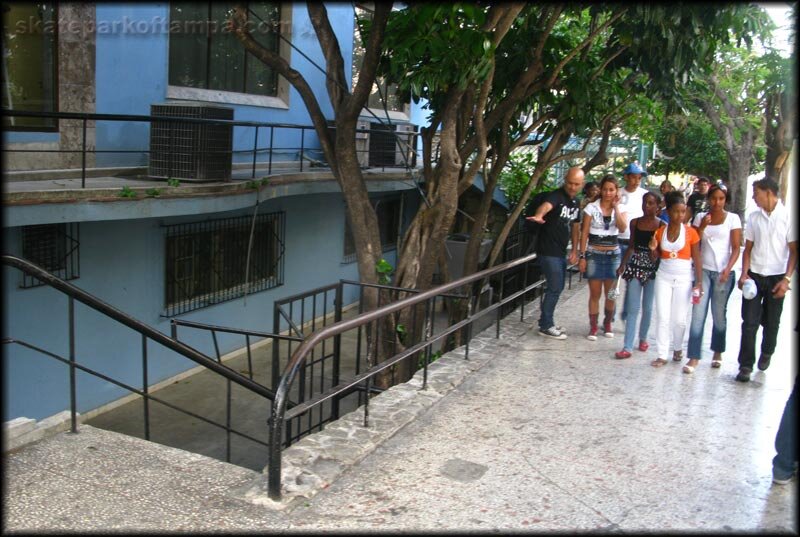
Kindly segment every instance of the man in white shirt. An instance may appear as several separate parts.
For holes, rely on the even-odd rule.
[[[758,362],[759,370],[764,371],[768,368],[775,349],[785,293],[790,290],[789,283],[797,263],[797,231],[786,208],[778,198],[778,184],[771,179],[765,178],[753,183],[753,198],[758,208],[749,215],[744,232],[745,248],[742,257],[742,274],[737,285],[741,290],[746,280],[751,279],[756,283],[758,293],[751,299],[742,299],[742,324],[737,381],[748,382],[755,362],[755,339],[759,324],[763,326],[761,352]]]
[[[621,251],[621,258],[623,258],[628,247],[630,239],[630,222],[635,218],[643,216],[643,209],[642,204],[644,195],[648,190],[640,186],[642,178],[647,176],[647,172],[636,162],[632,162],[622,171],[625,182],[625,187],[620,190],[620,204],[625,206],[627,211],[626,216],[626,229],[617,236]],[[620,316],[622,321],[626,320],[627,314],[624,297],[620,297],[623,308]]]

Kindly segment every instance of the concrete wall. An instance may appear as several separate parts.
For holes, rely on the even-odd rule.
[[[260,205],[259,214],[284,210],[286,218],[284,284],[276,288],[183,314],[180,319],[272,332],[272,307],[275,300],[343,279],[358,279],[356,263],[342,264],[345,220],[344,204],[340,194],[315,194],[274,199]],[[160,316],[164,307],[164,233],[160,225],[253,214],[250,209],[192,217],[86,222],[80,226],[80,277],[72,283],[166,334],[170,334],[169,319]],[[65,365],[16,345],[4,345],[4,354],[4,421],[22,416],[35,419],[47,417],[69,407],[68,369]],[[48,287],[20,289],[21,274],[15,269],[3,267],[3,336],[26,341],[68,358],[67,297]],[[142,386],[141,335],[80,304],[75,305],[77,361],[138,388]],[[85,412],[129,393],[124,390],[79,372],[78,377],[78,412]],[[149,380],[152,384],[195,366],[193,362],[151,342],[148,346]],[[210,334],[181,328],[181,340],[209,355],[214,352]],[[5,251],[13,255],[20,255],[20,227],[4,228]],[[222,353],[244,346],[242,335],[219,338]],[[413,214],[417,201],[412,192],[406,195],[406,214]],[[395,265],[395,251],[385,252],[386,260]],[[352,288],[346,302],[355,300]]]

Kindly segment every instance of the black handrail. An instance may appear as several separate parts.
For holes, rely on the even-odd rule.
[[[286,413],[289,391],[300,368],[305,361],[307,356],[321,341],[374,321],[408,307],[428,302],[440,295],[532,261],[538,256],[534,253],[463,277],[445,284],[437,286],[401,300],[383,306],[350,319],[337,322],[313,333],[300,344],[293,354],[282,375],[276,390],[269,427],[268,496],[274,500],[279,501],[281,497],[281,443],[284,424],[287,418]],[[527,286],[507,297],[502,297],[502,289],[500,300],[491,306],[475,314],[469,311],[466,318],[434,337],[431,330],[424,340],[399,354],[376,365],[356,378],[346,382],[346,386],[338,386],[293,409],[292,416],[300,413],[360,381],[370,382],[371,378],[383,370],[425,348],[429,349],[432,344],[448,334],[464,327],[471,326],[472,320],[522,296],[534,288],[544,284],[542,279],[531,286]],[[500,313],[498,310],[498,331]],[[427,373],[427,359],[425,363]]]
[[[251,121],[163,116],[77,112],[44,112],[3,109],[0,112],[4,116],[82,120],[82,148],[78,150],[9,149],[3,146],[0,151],[5,152],[82,153],[81,170],[81,188],[85,188],[86,170],[86,153],[150,153],[150,150],[87,150],[86,141],[87,121],[169,122],[217,125],[227,125],[233,127],[248,127],[255,128],[254,145],[253,149],[241,150],[206,151],[206,153],[241,153],[253,151],[252,178],[255,178],[256,164],[256,156],[258,152],[269,151],[268,174],[272,174],[273,137],[275,128],[292,129],[301,129],[301,144],[299,148],[300,162],[300,169],[302,173],[305,152],[313,149],[305,149],[305,130],[315,131],[314,125],[300,125],[284,123],[260,122]],[[418,138],[419,134],[414,132],[381,131],[382,134],[391,134],[405,156],[407,151],[412,151],[415,144],[410,144],[409,140]],[[259,128],[270,128],[269,148],[258,149],[258,132]],[[356,133],[368,133],[375,132],[371,128],[355,128]],[[402,167],[409,170],[414,166],[405,161]],[[395,154],[395,147],[387,150],[391,154]],[[335,126],[331,125],[327,129],[334,130]]]
[[[253,381],[191,347],[175,340],[81,289],[57,277],[40,267],[24,259],[14,256],[5,254],[0,257],[2,264],[16,268],[36,278],[72,298],[136,331],[169,349],[217,373],[248,390],[266,398],[273,400],[276,394],[271,390]]]

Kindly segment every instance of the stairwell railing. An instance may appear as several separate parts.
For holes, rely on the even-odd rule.
[[[495,337],[500,337],[500,308],[511,302],[520,301],[520,319],[523,319],[526,294],[545,285],[545,280],[541,279],[529,284],[526,270],[522,288],[505,296],[502,275],[534,260],[537,254],[530,254],[409,296],[361,314],[351,319],[341,320],[310,334],[294,351],[277,385],[269,426],[268,496],[278,502],[281,497],[281,453],[285,424],[318,406],[362,384],[366,386],[365,393],[370,394],[370,385],[376,376],[399,363],[412,357],[422,355],[423,382],[421,390],[427,389],[427,375],[432,356],[432,345],[461,330],[466,330],[465,345],[465,360],[469,360],[469,344],[474,321],[493,312],[497,315]],[[358,330],[372,324],[373,341],[377,332],[378,322],[407,308],[412,308],[415,312],[421,305],[425,310],[425,325],[420,340],[397,353],[369,367],[364,371],[289,409],[288,396],[295,380],[316,347],[323,342],[352,330]],[[432,307],[435,298],[460,290],[468,289],[467,315],[464,319],[454,323],[434,334]],[[476,311],[478,291],[489,278],[500,275],[500,287],[497,302]],[[364,405],[364,425],[369,426],[369,394]]]
[[[61,279],[27,260],[11,255],[1,255],[0,260],[2,264],[15,268],[68,296],[68,356],[64,357],[29,342],[11,337],[4,337],[1,343],[19,345],[68,365],[71,424],[71,432],[77,433],[77,398],[76,375],[79,370],[143,397],[144,411],[144,435],[146,440],[150,440],[149,402],[153,401],[226,431],[228,438],[228,447],[225,458],[230,463],[230,435],[233,434],[267,447],[268,443],[230,427],[230,387],[232,382],[272,404],[275,394],[273,390],[228,367],[221,362],[218,350],[216,360],[140,321],[85,291]],[[170,350],[227,379],[228,383],[228,418],[226,423],[220,423],[175,405],[148,392],[148,340],[155,342]],[[141,334],[142,350],[142,389],[99,372],[78,362],[75,350],[75,300]],[[282,338],[276,334],[260,334],[264,337]],[[232,331],[223,327],[213,327],[217,331]],[[185,321],[176,321],[187,326],[193,324]],[[287,401],[291,407],[295,405]]]

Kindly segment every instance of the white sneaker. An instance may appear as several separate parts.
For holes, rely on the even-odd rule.
[[[538,333],[541,335],[556,339],[562,340],[567,338],[567,335],[559,330],[555,325],[545,330],[539,329]]]

